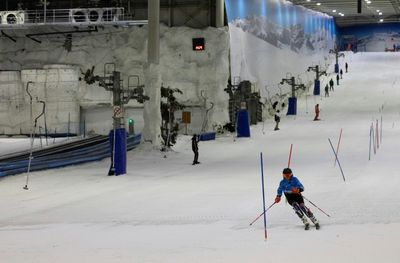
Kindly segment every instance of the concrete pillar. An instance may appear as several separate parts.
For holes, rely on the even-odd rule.
[[[145,68],[145,79],[146,77],[145,93],[151,100],[144,102],[144,127],[142,133],[142,138],[143,146],[148,145],[153,148],[153,147],[158,149],[161,145],[161,132],[160,128],[161,118],[160,106],[161,94],[161,77],[159,69],[159,52],[160,38],[159,34],[160,28],[159,24],[160,4],[160,0],[148,0],[148,62]]]
[[[159,63],[159,53],[160,37],[159,35],[160,27],[159,23],[160,19],[160,0],[148,0],[148,63],[152,63],[157,64]]]
[[[217,28],[225,26],[224,25],[225,9],[224,4],[224,0],[216,0],[216,26]]]
[[[168,26],[171,27],[174,25],[174,4],[173,6],[174,1],[173,0],[169,0],[168,2],[169,10],[169,15]]]

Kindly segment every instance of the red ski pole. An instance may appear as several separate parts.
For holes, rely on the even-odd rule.
[[[292,145],[291,143],[290,149],[288,162],[288,166],[286,167],[290,167],[292,152],[293,143]]]
[[[303,195],[302,196],[302,197],[315,207],[327,216],[330,217],[330,215],[325,212],[316,205],[311,201],[308,199]]]
[[[276,202],[275,202],[269,206],[265,211],[265,212],[262,213],[255,219],[249,224],[250,226],[255,222],[262,216],[265,214],[263,213],[266,213],[272,206],[276,204]]]

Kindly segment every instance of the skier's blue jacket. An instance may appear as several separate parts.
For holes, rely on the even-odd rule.
[[[277,195],[281,197],[282,193],[292,193],[292,188],[295,187],[299,189],[301,193],[303,190],[304,192],[304,187],[296,177],[292,176],[291,176],[289,180],[283,179],[281,181],[277,190]]]

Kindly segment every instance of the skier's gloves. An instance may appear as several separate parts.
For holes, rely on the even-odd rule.
[[[276,196],[275,201],[275,203],[279,203],[281,199],[281,197],[280,196]]]
[[[299,194],[300,192],[300,190],[298,188],[294,187],[292,187],[291,192],[294,194]]]

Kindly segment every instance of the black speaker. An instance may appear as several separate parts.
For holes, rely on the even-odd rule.
[[[362,0],[357,0],[357,13],[361,13],[362,11]]]

